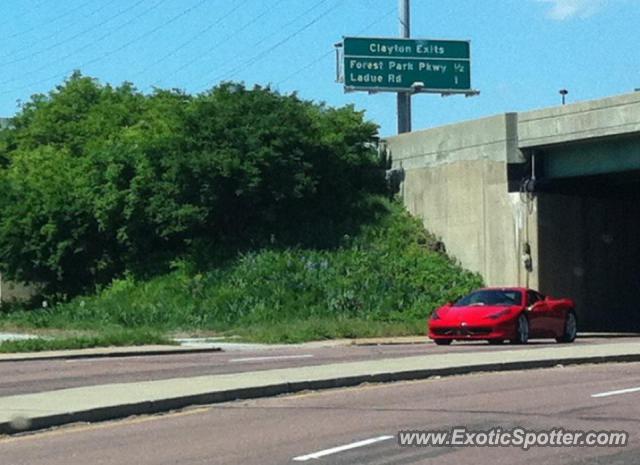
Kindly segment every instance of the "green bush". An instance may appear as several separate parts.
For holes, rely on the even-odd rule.
[[[268,248],[244,253],[216,268],[203,272],[185,260],[176,262],[172,272],[146,281],[136,280],[132,275],[116,280],[97,295],[75,298],[71,302],[48,309],[10,314],[5,321],[29,326],[89,329],[112,326],[153,328],[165,331],[190,331],[203,330],[243,335],[258,340],[291,342],[316,338],[408,334],[424,330],[425,319],[434,308],[481,285],[480,277],[462,269],[447,256],[434,250],[434,239],[425,233],[420,223],[408,215],[399,204],[376,198],[375,217],[353,236],[343,236],[341,244],[335,249],[287,248]]]
[[[0,269],[10,279],[43,284],[48,297],[61,300],[105,285],[129,272],[139,279],[168,271],[168,264],[190,253],[207,259],[218,255],[233,256],[235,250],[261,247],[274,241],[292,244],[317,241],[313,234],[319,224],[330,226],[352,216],[354,204],[370,194],[385,191],[381,166],[372,144],[378,128],[351,107],[334,109],[260,87],[249,89],[229,82],[197,96],[162,89],[145,96],[128,83],[115,88],[76,73],[47,95],[35,95],[13,119],[13,127],[0,131]]]

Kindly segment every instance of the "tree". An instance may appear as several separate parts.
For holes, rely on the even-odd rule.
[[[157,90],[146,96],[127,83],[115,88],[76,73],[47,95],[35,95],[15,118],[13,128],[1,132],[0,154],[0,186],[4,195],[0,202],[0,263],[10,278],[46,284],[47,291],[72,295],[108,282],[124,272],[147,273],[190,251],[196,244],[217,247],[248,247],[276,234],[294,241],[303,234],[296,232],[302,223],[325,224],[328,218],[344,216],[360,196],[383,189],[384,184],[372,144],[377,128],[351,107],[336,109],[258,87],[251,89],[228,82],[195,97],[176,90]]]

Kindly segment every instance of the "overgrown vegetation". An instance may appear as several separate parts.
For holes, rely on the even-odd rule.
[[[161,273],[171,261],[187,253],[206,258],[238,249],[255,248],[276,239],[280,244],[313,243],[329,236],[303,234],[351,216],[354,204],[365,195],[384,191],[384,181],[375,150],[371,145],[378,128],[351,107],[331,108],[259,87],[249,90],[238,84],[225,84],[197,96],[162,89],[146,96],[127,83],[115,88],[76,73],[48,95],[36,95],[13,120],[13,128],[0,131],[0,226],[0,264],[9,279],[43,284],[49,297],[63,298],[92,290],[127,272],[139,277]]]
[[[130,275],[116,281],[97,295],[78,298],[50,309],[12,313],[5,318],[5,324],[26,327],[47,328],[98,329],[102,327],[151,328],[163,331],[211,331],[269,342],[295,342],[305,340],[344,337],[365,337],[423,333],[426,318],[432,309],[467,292],[481,284],[477,276],[463,270],[446,256],[434,250],[434,241],[425,233],[420,224],[394,203],[376,199],[375,219],[353,236],[344,236],[336,249],[322,250],[302,248],[268,248],[246,252],[209,271],[202,272],[185,260],[175,262],[173,272],[148,280],[138,281]]]
[[[0,318],[0,326],[24,328],[59,328],[96,331],[130,329],[167,333],[176,331],[232,334],[255,340],[292,342],[314,339],[424,333],[425,318],[434,307],[480,285],[480,279],[435,250],[433,238],[395,202],[388,201],[384,173],[388,161],[379,158],[375,146],[376,127],[351,107],[331,108],[261,88],[248,89],[230,82],[197,96],[162,89],[146,96],[128,84],[113,88],[76,74],[48,95],[35,96],[14,119],[14,128],[0,132],[0,265],[8,278],[43,284],[48,308],[10,311]]]

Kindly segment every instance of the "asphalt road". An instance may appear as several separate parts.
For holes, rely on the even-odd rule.
[[[3,463],[14,465],[126,465],[207,465],[224,464],[261,465],[294,463],[400,465],[440,463],[473,464],[518,464],[533,463],[583,465],[640,463],[640,390],[597,397],[591,396],[640,386],[640,363],[621,364],[581,366],[528,371],[470,375],[423,381],[370,386],[223,404],[160,416],[133,418],[122,421],[95,425],[79,425],[27,436],[0,439],[0,456]],[[630,434],[629,444],[625,448],[537,447],[524,451],[519,448],[423,447],[400,447],[396,441],[400,430],[443,430],[461,425],[475,431],[499,427],[503,429],[522,427],[538,431],[560,427],[570,430],[624,430]]]
[[[557,346],[556,341],[533,341],[525,346],[501,345],[492,347],[485,342],[473,343],[455,343],[451,346],[441,347],[431,343],[407,345],[365,346],[340,345],[335,347],[297,346],[273,349],[263,349],[237,350],[213,353],[100,358],[6,362],[0,362],[0,396],[31,393],[76,387],[125,382],[132,382],[263,370],[293,367],[442,353],[490,351],[501,350],[531,350],[536,348]],[[590,344],[637,341],[630,338],[580,338],[574,344]]]

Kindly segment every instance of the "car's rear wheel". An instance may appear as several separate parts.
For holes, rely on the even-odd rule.
[[[564,331],[561,337],[556,338],[556,341],[560,343],[570,343],[574,341],[576,337],[577,333],[577,319],[574,311],[569,311],[567,314],[564,326]]]
[[[433,341],[437,344],[435,345],[449,345],[453,342],[452,341],[451,339],[436,339]]]
[[[515,338],[511,342],[515,344],[527,344],[529,337],[529,325],[527,317],[523,314],[520,314],[517,321],[516,330],[516,334]]]

